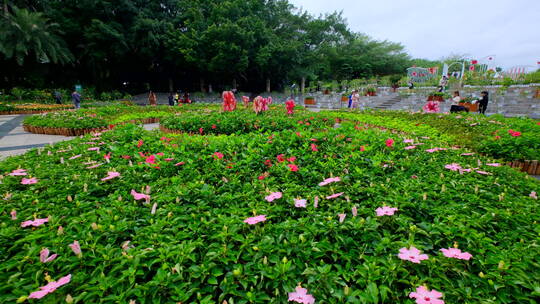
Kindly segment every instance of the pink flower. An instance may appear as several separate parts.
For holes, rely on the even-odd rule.
[[[259,180],[264,180],[266,177],[264,174],[259,176],[258,177]]]
[[[477,170],[476,172],[483,175],[491,175],[491,173],[485,171]]]
[[[40,299],[44,297],[46,295],[53,292],[58,288],[70,282],[71,278],[71,274],[61,278],[57,281],[53,281],[44,286],[40,287],[39,291],[32,292],[28,297],[28,299]]]
[[[139,140],[137,146],[137,148],[140,148],[143,144],[144,143],[143,140]]]
[[[319,186],[324,186],[334,182],[338,182],[341,181],[340,177],[335,177],[331,178],[328,178],[323,181],[319,183]]]
[[[471,254],[467,252],[462,252],[460,249],[454,248],[443,249],[445,248],[439,250],[443,252],[443,255],[449,258],[453,258],[465,260],[469,260],[472,256]]]
[[[429,113],[438,113],[440,109],[439,110],[439,105],[437,102],[429,101],[429,102],[425,104],[422,108],[424,112]]]
[[[515,131],[511,129],[508,131],[510,135],[514,137],[518,137],[521,136],[522,133],[521,132]]]
[[[384,206],[376,209],[376,215],[379,216],[390,216],[394,215],[394,213],[399,209],[397,208],[390,207]]]
[[[462,153],[461,156],[470,156],[476,154],[474,153]]]
[[[157,208],[157,203],[154,203],[151,209],[151,213],[153,216],[156,212]]]
[[[130,194],[134,197],[135,200],[139,200],[144,199],[148,202],[150,199],[150,195],[145,194],[141,193],[137,193],[136,191],[132,189]]]
[[[341,223],[345,220],[346,214],[344,213],[340,213],[342,214],[338,214],[339,218],[339,222]]]
[[[77,257],[82,257],[82,253],[79,242],[78,241],[74,241],[73,243],[68,245],[72,250]]]
[[[385,142],[386,146],[388,147],[392,147],[394,143],[394,140],[392,139],[387,139]]]
[[[414,145],[410,146],[408,146],[403,149],[407,150],[415,149],[417,147]]]
[[[264,198],[269,202],[271,202],[275,200],[276,199],[280,199],[282,196],[282,192],[274,192]]]
[[[352,214],[355,218],[357,215],[357,208],[358,207],[354,206],[352,208]]]
[[[291,164],[286,165],[290,168],[290,171],[295,172],[299,171],[298,170],[298,169],[297,165]]]
[[[285,160],[284,154],[280,154],[276,157],[278,161],[279,162],[284,162]]]
[[[404,139],[403,143],[412,143],[415,141],[412,139]]]
[[[428,259],[428,255],[424,254],[420,254],[420,252],[417,248],[413,247],[409,249],[405,248],[401,248],[399,251],[398,257],[403,260],[406,260],[415,263],[419,264],[422,260],[426,260]]]
[[[42,219],[38,219],[25,221],[21,223],[21,227],[33,226],[35,227],[45,224],[43,223],[47,223],[49,219],[48,218],[44,218]]]
[[[22,178],[21,183],[21,184],[26,185],[35,184],[39,181],[38,180],[37,178],[32,178],[26,179],[28,178]]]
[[[42,263],[46,263],[54,260],[57,256],[57,254],[52,254],[54,255],[49,256],[49,252],[50,253],[48,248],[45,248],[40,251],[40,260]]]
[[[318,150],[318,149],[317,145],[312,143],[311,145],[311,149],[313,152],[317,152]]]
[[[288,157],[287,161],[293,163],[295,161],[296,161],[297,158],[294,156],[293,156],[289,158]]]
[[[297,208],[306,208],[307,200],[305,199],[294,199],[296,209]]]
[[[164,160],[168,162],[170,162],[174,160],[174,158],[165,158]]]
[[[12,220],[16,220],[17,218],[17,212],[14,208],[10,213],[11,217]]]
[[[485,165],[495,167],[499,167],[502,165],[498,163],[488,163]]]
[[[180,163],[176,163],[175,166],[180,166],[185,164],[185,162],[178,162]]]
[[[159,152],[155,154],[159,156],[164,156],[164,153],[163,152]]]
[[[85,168],[89,169],[93,169],[101,166],[103,164],[99,163],[88,167]]]
[[[110,152],[106,154],[105,153],[104,158],[105,160],[109,161],[111,157],[111,152]]]
[[[150,155],[152,156],[147,157],[145,160],[146,163],[151,164],[156,164],[156,159],[155,155]]]
[[[533,191],[529,194],[529,198],[530,197],[536,200],[537,198],[538,200],[537,193],[534,191]]]
[[[244,223],[251,225],[257,224],[257,223],[266,221],[266,215],[258,215],[260,216],[250,217],[244,220]]]
[[[73,156],[69,158],[71,160],[76,159],[82,156],[83,155],[79,154],[74,156]]]
[[[101,149],[98,147],[92,147],[87,149],[89,151],[98,151]]]
[[[326,199],[333,199],[338,197],[344,194],[342,191],[341,193],[337,193],[326,197]]]
[[[459,165],[460,164],[454,163],[446,165],[445,164],[445,168],[450,170],[453,171],[457,171],[463,168]]]
[[[103,181],[109,180],[120,176],[120,173],[112,171],[113,172],[109,171],[107,177],[100,179]]]
[[[317,208],[318,206],[319,198],[317,195],[314,199],[314,208]]]
[[[213,155],[214,158],[217,159],[223,159],[224,155],[223,154],[219,152],[215,152]]]
[[[438,299],[443,296],[442,293],[439,292],[435,290],[430,290],[432,291],[427,290],[425,286],[421,286],[416,289],[416,292],[411,292],[409,295],[410,298],[415,298],[417,304],[444,304],[444,300]]]
[[[24,169],[18,169],[14,170],[8,175],[13,176],[23,176],[27,175],[26,170]]]
[[[360,151],[363,152],[365,151],[365,147],[364,146],[360,146]]]
[[[295,290],[295,292],[290,292],[288,295],[288,301],[291,302],[291,301],[299,303],[308,304],[313,304],[315,303],[315,299],[312,295],[308,294],[307,293],[307,289],[300,287],[302,286],[297,286]]]

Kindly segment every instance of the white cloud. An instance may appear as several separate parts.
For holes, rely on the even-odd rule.
[[[402,43],[413,57],[432,59],[439,59],[450,54],[466,54],[479,59],[486,56],[495,54],[496,65],[507,68],[517,65],[527,65],[535,67],[540,58],[540,0],[402,0],[331,0],[288,0],[293,4],[315,15],[339,11],[343,11],[343,15],[348,21],[350,27],[353,31],[365,33],[376,39],[393,41]]]

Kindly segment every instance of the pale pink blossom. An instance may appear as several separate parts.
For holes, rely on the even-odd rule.
[[[71,160],[76,159],[82,156],[82,154],[77,154],[79,155],[75,155],[69,158]]]
[[[39,181],[38,180],[37,178],[32,178],[26,179],[28,178],[22,178],[21,183],[21,184],[26,185],[35,184]]]
[[[403,149],[407,150],[415,149],[417,147],[414,145],[410,146],[408,146]]]
[[[57,235],[62,235],[64,232],[64,230],[62,226],[59,226],[57,231]]]
[[[439,250],[444,253],[443,254],[443,255],[449,258],[453,258],[465,260],[468,260],[473,257],[472,256],[470,253],[466,252],[462,252],[460,249],[456,248],[452,248],[444,249],[444,248]]]
[[[307,289],[300,287],[302,286],[297,286],[294,292],[292,292],[288,293],[288,301],[291,302],[295,302],[305,304],[313,304],[315,303],[315,299],[312,295],[308,294],[307,293]]]
[[[100,179],[103,181],[109,180],[120,176],[120,173],[112,171],[109,171],[107,177]]]
[[[98,151],[101,149],[98,147],[92,147],[87,149],[89,151]]]
[[[403,260],[406,260],[415,263],[419,264],[422,260],[427,260],[429,256],[425,254],[421,254],[419,250],[415,247],[411,247],[410,249],[405,248],[401,248],[399,251],[398,257]]]
[[[295,205],[295,207],[300,208],[306,208],[307,200],[305,199],[294,199]]]
[[[151,209],[151,213],[153,216],[156,212],[157,207],[157,203],[154,203]]]
[[[82,253],[80,245],[78,241],[74,241],[73,243],[68,245],[72,250],[77,257],[82,257]]]
[[[14,208],[10,213],[11,217],[12,220],[16,220],[17,218],[17,212]]]
[[[341,193],[337,193],[326,197],[326,199],[333,199],[338,197],[344,194],[342,191]]]
[[[338,214],[340,224],[341,222],[342,224],[345,219],[346,215],[345,213],[340,213],[342,214]]]
[[[355,218],[357,215],[357,208],[358,207],[354,206],[352,208],[352,214]]]
[[[38,219],[25,221],[21,223],[21,227],[25,227],[32,226],[37,227],[44,224],[48,222],[49,220],[48,218],[44,218],[42,219]]]
[[[461,156],[471,156],[475,154],[476,153],[462,153]]]
[[[376,215],[380,217],[381,216],[390,216],[394,215],[394,213],[399,209],[397,208],[390,207],[384,206],[376,209]]]
[[[538,199],[537,193],[534,191],[533,191],[529,194],[529,198],[530,197],[536,200]]]
[[[26,176],[27,174],[25,169],[17,169],[15,170],[14,170],[8,175],[13,176]]]
[[[251,225],[257,224],[257,223],[266,221],[266,215],[260,215],[258,216],[250,217],[244,220],[244,223]]]
[[[57,256],[57,254],[54,254],[49,256],[49,252],[50,253],[48,248],[45,248],[40,251],[40,260],[42,263],[46,263],[54,260]]]
[[[421,286],[416,289],[416,292],[411,292],[409,295],[410,298],[415,298],[417,304],[444,304],[444,301],[440,299],[443,295],[439,292],[435,290],[430,290],[432,291],[427,290],[427,288],[423,286]]]
[[[414,140],[412,139],[405,139],[404,138],[403,143],[414,143]]]
[[[150,195],[145,194],[141,193],[137,193],[136,191],[132,189],[130,194],[133,196],[135,200],[139,200],[146,199],[144,200],[149,201],[151,197],[150,196]]]
[[[340,177],[335,177],[331,178],[328,178],[323,181],[319,183],[319,186],[324,186],[329,184],[332,183],[341,181]]]
[[[491,173],[484,171],[478,170],[475,172],[483,175],[491,175]]]
[[[99,167],[103,165],[102,163],[97,163],[99,164],[95,164],[93,165],[85,168],[89,169],[93,169]]]
[[[269,195],[265,197],[266,201],[271,202],[277,199],[280,199],[282,196],[282,192],[274,192]]]
[[[488,163],[485,165],[495,167],[499,167],[502,165],[499,163]]]
[[[61,278],[57,281],[53,281],[48,283],[47,285],[40,287],[39,286],[40,291],[32,292],[28,297],[28,299],[40,299],[44,297],[46,295],[53,292],[58,288],[70,282],[71,278],[71,274]]]
[[[456,163],[451,163],[453,164],[449,164],[445,165],[445,168],[450,170],[453,171],[457,171],[463,168],[458,164]]]
[[[122,250],[125,251],[129,250],[130,248],[134,248],[134,246],[130,246],[130,242],[129,240],[124,242],[123,243],[121,246]]]
[[[314,208],[317,208],[318,207],[319,197],[317,196],[315,196],[314,201]]]

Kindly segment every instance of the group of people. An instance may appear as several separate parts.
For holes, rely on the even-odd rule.
[[[168,96],[168,102],[169,106],[173,106],[181,104],[191,104],[192,102],[190,98],[190,94],[187,92],[184,93],[182,97],[181,98],[179,93],[172,94],[174,93],[170,92]],[[149,99],[151,106],[152,104],[152,100],[151,102],[150,97],[149,95]]]
[[[459,104],[462,101],[459,91],[455,91],[453,94],[452,102],[450,110],[451,113],[462,112],[460,111],[469,112],[469,109]],[[479,107],[478,108],[478,112],[485,115],[485,111],[486,111],[489,100],[489,94],[487,91],[483,91],[482,90],[480,99],[472,101],[474,102],[472,103],[478,103]]]
[[[359,91],[354,89],[348,97],[348,108],[356,108],[358,107],[358,103],[360,99]]]
[[[81,95],[77,90],[73,91],[71,95],[72,101],[76,110],[80,108],[81,99]],[[55,103],[58,104],[62,104],[62,95],[60,91],[55,91],[53,95],[55,100]]]

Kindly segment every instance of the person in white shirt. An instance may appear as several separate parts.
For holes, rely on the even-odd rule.
[[[451,113],[455,113],[457,112],[464,111],[468,112],[468,109],[463,106],[458,105],[461,101],[461,99],[459,91],[455,91],[453,95],[452,102],[450,110]]]

